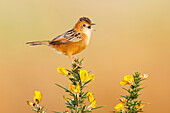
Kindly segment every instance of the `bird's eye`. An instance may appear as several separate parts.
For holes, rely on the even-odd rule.
[[[88,26],[88,29],[91,29],[91,26]]]
[[[84,27],[87,25],[83,24],[83,28]]]

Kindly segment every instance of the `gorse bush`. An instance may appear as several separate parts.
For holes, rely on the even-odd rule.
[[[96,100],[93,93],[89,91],[84,91],[84,90],[90,82],[94,81],[95,77],[95,75],[94,74],[90,74],[90,71],[83,70],[82,67],[82,60],[75,59],[75,63],[72,64],[72,69],[67,69],[63,67],[59,67],[57,68],[57,72],[63,75],[69,79],[71,83],[67,86],[63,86],[57,83],[56,84],[56,85],[64,90],[69,95],[63,95],[63,99],[64,99],[67,109],[63,112],[53,111],[55,113],[87,113],[91,112],[96,109],[103,107],[104,106],[97,106],[96,104]],[[138,72],[137,72],[133,75],[128,75],[123,78],[125,79],[120,82],[121,85],[128,85],[129,87],[130,88],[121,87],[128,92],[128,94],[124,96],[125,95],[121,95],[122,98],[120,98],[120,103],[115,106],[115,113],[134,113],[143,112],[142,108],[145,104],[149,103],[145,103],[138,99],[141,94],[139,94],[139,91],[143,89],[143,87],[141,87],[141,82],[149,77],[146,74],[142,75]],[[47,109],[44,110],[44,106],[42,107],[38,104],[40,103],[42,99],[42,95],[40,91],[35,91],[34,96],[33,102],[27,101],[27,104],[32,107],[33,107],[33,111],[37,113],[46,113]],[[80,65],[81,66],[77,66],[76,63]]]
[[[72,65],[72,69],[70,70],[63,67],[58,67],[57,69],[58,73],[59,73],[65,76],[69,79],[71,83],[67,86],[68,88],[65,87],[56,83],[56,85],[65,90],[69,95],[69,97],[68,97],[64,95],[63,96],[66,105],[67,107],[69,109],[63,112],[54,111],[52,112],[59,113],[69,113],[70,110],[70,113],[87,113],[92,111],[93,110],[103,107],[104,106],[97,106],[96,104],[96,100],[93,95],[93,93],[89,91],[87,92],[84,91],[84,90],[90,82],[94,81],[95,77],[94,74],[90,74],[90,71],[83,70],[81,69],[82,61],[84,60],[80,60],[80,61],[77,59],[74,61],[80,65],[79,68],[74,62]],[[39,92],[39,96],[37,100],[35,96],[34,97],[34,103],[36,103],[36,105],[32,105],[31,102],[28,102],[28,106],[29,105],[35,108],[33,110],[37,113],[46,113],[46,109],[45,111],[43,111],[43,107],[41,107],[38,105],[42,98],[42,94],[38,91]],[[87,105],[86,100],[88,100],[89,101]],[[36,90],[35,94],[37,92]]]
[[[32,107],[33,107],[33,111],[35,111],[37,113],[46,113],[46,109],[47,110],[46,108],[44,112],[43,110],[44,106],[43,107],[39,106],[39,102],[40,103],[42,99],[42,95],[40,91],[35,91],[34,94],[34,102],[27,101],[27,104]]]
[[[69,85],[69,89],[66,88],[58,84],[55,84],[58,86],[65,90],[65,91],[69,93],[70,97],[70,98],[63,96],[65,100],[67,107],[68,108],[69,108],[71,113],[85,113],[90,112],[95,109],[102,107],[103,106],[98,106],[98,108],[96,104],[96,100],[93,96],[93,93],[91,92],[84,92],[83,88],[87,87],[87,84],[93,81],[95,78],[94,74],[89,75],[89,74],[90,73],[85,70],[81,70],[81,67],[77,67],[74,63],[71,70],[66,69],[62,67],[58,67],[57,70],[60,73],[68,78],[71,82]],[[76,59],[75,62],[81,65],[83,60],[80,60]],[[87,106],[85,101],[87,98],[90,104]],[[63,113],[61,112],[53,111],[56,113]],[[66,112],[68,112],[67,110]]]
[[[139,91],[143,89],[145,87],[139,87],[142,85],[141,82],[149,77],[147,76],[149,75],[143,74],[145,75],[141,75],[139,74],[141,73],[137,72],[132,76],[133,75],[128,75],[123,78],[125,79],[120,82],[121,85],[129,85],[129,88],[127,88],[121,87],[125,90],[130,94],[123,96],[122,94],[120,100],[121,103],[117,104],[114,108],[117,110],[114,112],[119,113],[134,113],[143,112],[143,110],[142,109],[145,104],[149,104],[147,103],[143,103],[145,102],[139,101],[137,100],[141,94],[139,94]]]

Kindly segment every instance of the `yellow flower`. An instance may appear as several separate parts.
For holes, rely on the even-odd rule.
[[[34,94],[34,103],[35,101],[38,105],[40,103],[42,99],[42,95],[40,91],[35,91]]]
[[[61,67],[58,67],[57,69],[58,73],[62,74],[63,75],[68,76],[68,72],[65,68]]]
[[[91,105],[91,108],[93,108],[97,106],[96,104],[96,100],[94,99]]]
[[[91,80],[92,82],[95,78],[94,74],[93,74],[89,76],[88,75],[87,81]]]
[[[94,74],[93,74],[89,76],[88,77],[88,72],[85,70],[80,70],[80,78],[82,83],[85,83],[87,79],[88,82],[89,80],[93,81],[95,79]]]
[[[127,81],[123,80],[119,83],[122,85],[127,85],[129,83]]]
[[[145,74],[140,76],[142,80],[144,80],[148,78],[148,76],[149,75]]]
[[[91,108],[94,108],[98,105],[96,105],[96,100],[94,99],[92,103],[87,107],[87,110],[91,110]]]
[[[127,99],[125,98],[120,98],[121,103],[126,103]]]
[[[88,76],[88,72],[85,70],[80,70],[80,78],[82,83],[84,83],[86,80]]]
[[[34,94],[34,103],[33,103],[29,101],[27,101],[27,103],[28,105],[34,107],[32,106],[36,106],[41,102],[42,98],[42,95],[40,91],[35,91]]]
[[[124,77],[124,80],[127,81],[132,81],[133,83],[134,79],[132,75],[128,75]]]
[[[80,93],[80,86],[78,81],[77,84],[76,89],[74,85],[70,84],[69,83],[69,88],[72,93]]]
[[[138,109],[139,109],[143,108],[145,104],[140,104],[135,107]]]
[[[69,88],[72,93],[75,93],[75,86],[71,84],[69,84]]]
[[[123,85],[128,85],[126,84],[132,85],[134,81],[134,79],[132,75],[128,75],[123,78],[125,79],[121,81],[120,84]]]
[[[64,99],[68,102],[69,102],[69,99],[67,97],[63,96]]]
[[[119,111],[123,110],[125,106],[124,103],[120,103],[118,104],[113,108]]]
[[[89,91],[86,95],[88,98],[88,100],[91,104],[94,100],[94,98],[92,93],[90,92]]]
[[[33,107],[33,103],[29,101],[27,101],[27,104],[32,107]]]
[[[58,67],[57,69],[58,73],[59,73],[65,76],[69,76],[72,77],[73,75],[64,68],[62,67]]]
[[[77,82],[76,91],[76,93],[80,93],[80,87],[79,82]]]

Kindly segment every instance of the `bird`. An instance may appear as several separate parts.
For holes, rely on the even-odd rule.
[[[96,30],[95,29],[91,27],[96,24],[94,23],[92,23],[90,19],[87,17],[81,17],[72,29],[56,37],[50,41],[51,40],[39,41],[28,42],[25,44],[28,44],[32,46],[39,45],[45,45],[53,48],[60,54],[66,55],[71,59],[72,63],[75,63],[77,67],[82,67],[76,62],[75,61],[75,57],[72,55],[74,55],[81,52],[83,50],[84,50],[89,43],[91,36],[91,32]]]

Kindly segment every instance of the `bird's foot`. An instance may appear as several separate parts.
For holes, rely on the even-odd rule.
[[[73,71],[77,69],[78,68],[82,68],[82,66],[80,62],[77,60],[79,59],[73,56],[68,57],[71,59],[72,63],[73,66],[74,64],[73,68],[74,66]],[[75,65],[76,65],[76,66],[75,67]]]
[[[70,57],[72,58],[70,58],[72,62],[72,64],[76,63],[76,60],[79,58],[72,56]]]
[[[77,60],[79,58],[72,56],[70,57],[74,60]]]
[[[77,65],[76,66],[73,70],[73,71],[80,67],[81,69],[82,67],[82,66],[76,62],[73,62]]]

